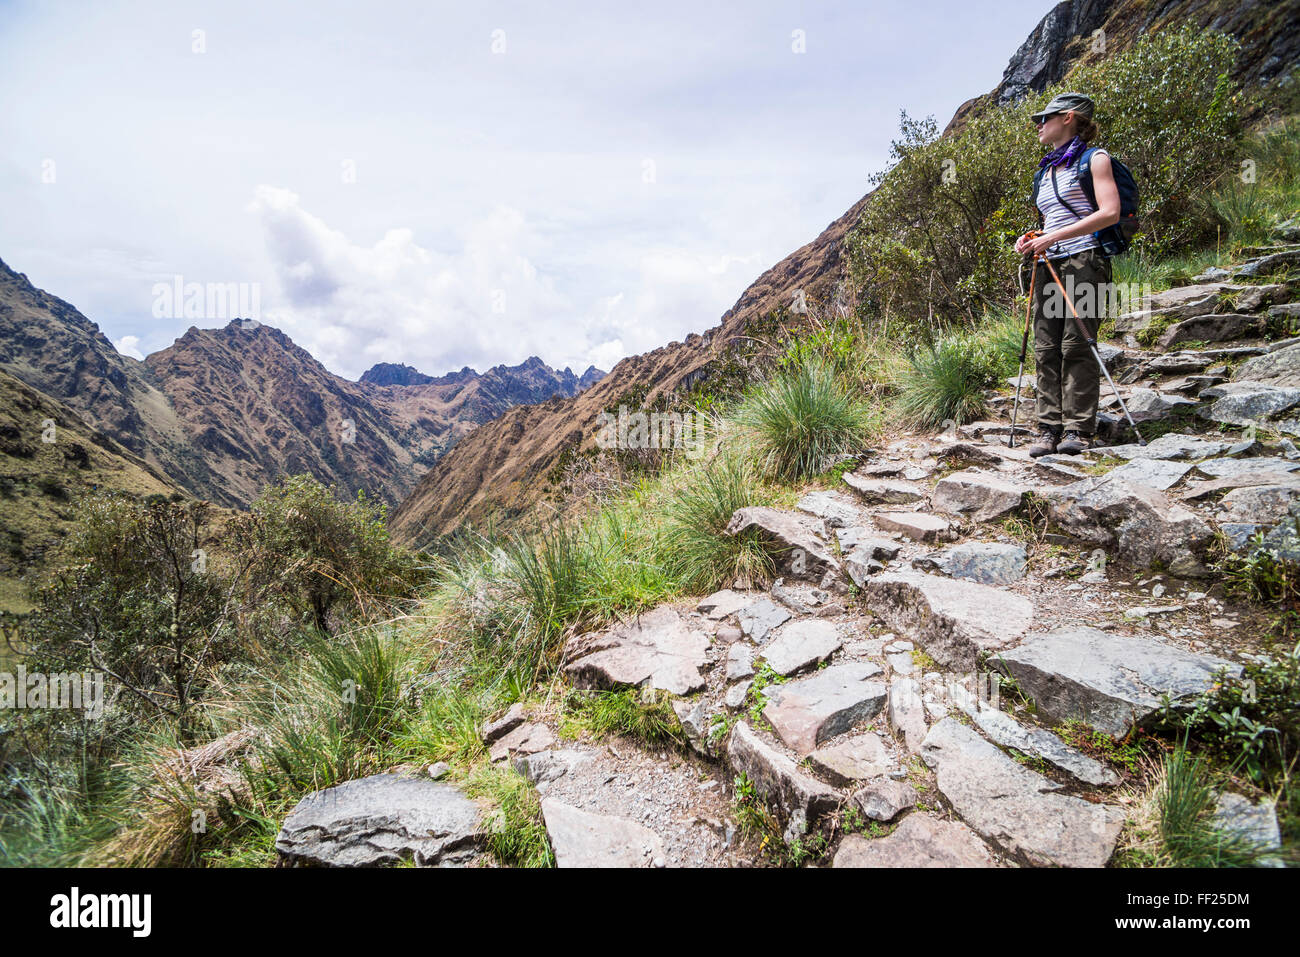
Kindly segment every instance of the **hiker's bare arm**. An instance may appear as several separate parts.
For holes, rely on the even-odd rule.
[[[1120,215],[1120,199],[1109,156],[1103,153],[1095,153],[1091,163],[1094,190],[1099,209],[1080,220],[1052,231],[1043,237],[1046,241],[1045,246],[1059,241],[1090,234],[1118,222]]]

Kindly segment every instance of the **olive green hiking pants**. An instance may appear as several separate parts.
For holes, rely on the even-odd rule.
[[[1095,433],[1101,373],[1096,359],[1074,320],[1061,288],[1043,262],[1038,260],[1034,280],[1034,340],[1037,405],[1036,412],[1039,424],[1065,430],[1076,430],[1090,435]],[[1106,306],[1110,302],[1111,262],[1094,247],[1051,262],[1091,337],[1095,340]]]

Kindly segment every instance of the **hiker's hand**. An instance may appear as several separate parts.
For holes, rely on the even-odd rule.
[[[1055,241],[1050,234],[1030,238],[1026,235],[1017,246],[1018,251],[1026,253],[1031,253],[1036,258],[1049,247],[1054,244]]]
[[[1016,253],[1021,254],[1028,253],[1027,244],[1029,241],[1029,234],[1027,233],[1018,237],[1014,246]]]

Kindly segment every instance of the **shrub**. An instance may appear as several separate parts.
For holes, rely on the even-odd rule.
[[[46,672],[101,671],[121,690],[109,720],[130,723],[142,716],[164,716],[175,724],[182,739],[189,733],[193,707],[204,698],[214,669],[241,654],[233,624],[233,581],[207,553],[211,548],[210,509],[202,502],[173,503],[160,498],[146,503],[123,493],[97,492],[80,499],[72,532],[65,544],[61,563],[36,590],[37,608],[21,625],[20,640],[30,649],[30,668]]]
[[[954,134],[941,138],[932,117],[920,122],[902,114],[900,139],[891,144],[891,167],[871,179],[877,186],[847,241],[850,274],[874,309],[902,329],[932,342],[943,328],[961,319],[972,325],[985,307],[1011,301],[1018,257],[1011,246],[1015,237],[1039,224],[1029,193],[1042,149],[1032,131],[1028,116],[1058,92],[1077,89],[1092,93],[1103,134],[1098,141],[1133,170],[1141,195],[1139,214],[1145,228],[1135,247],[1163,256],[1185,244],[1214,238],[1214,224],[1206,220],[1198,197],[1216,178],[1236,171],[1240,130],[1239,93],[1230,76],[1237,42],[1223,34],[1189,28],[1140,37],[1131,49],[1076,68],[1040,95],[973,114]]]

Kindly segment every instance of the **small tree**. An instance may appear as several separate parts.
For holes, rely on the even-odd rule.
[[[48,672],[89,669],[103,672],[124,697],[125,714],[167,715],[175,722],[182,739],[192,732],[192,708],[204,696],[213,666],[234,654],[232,576],[220,573],[210,559],[209,504],[196,501],[171,502],[157,496],[146,502],[122,493],[101,491],[85,496],[78,505],[76,523],[62,553],[64,562],[36,588],[37,608],[21,626],[33,667]]]
[[[249,513],[232,522],[231,532],[234,549],[251,560],[250,597],[254,602],[273,597],[284,601],[298,618],[308,620],[321,632],[329,633],[332,614],[344,606],[365,615],[390,606],[394,601],[411,596],[421,576],[415,556],[392,545],[386,525],[386,505],[369,500],[361,490],[352,502],[337,499],[334,486],[326,487],[308,474],[289,477],[266,488]]]

